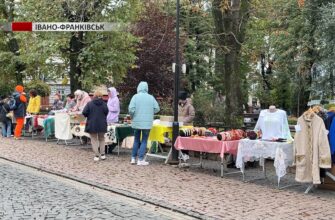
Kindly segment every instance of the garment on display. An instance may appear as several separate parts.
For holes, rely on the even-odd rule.
[[[297,131],[295,135],[294,148],[294,157],[296,168],[296,176],[295,178],[297,182],[319,184],[321,183],[320,176],[320,168],[331,168],[331,159],[330,148],[327,136],[328,132],[323,121],[313,110],[314,109],[309,109],[299,118],[297,124],[300,128],[300,131]]]
[[[260,113],[259,118],[257,122],[254,130],[257,131],[261,131],[262,135],[261,139],[266,140],[272,140],[274,141],[278,139],[282,139],[280,140],[286,139],[287,141],[291,141],[293,140],[289,129],[287,115],[285,111],[280,109],[278,109],[274,106],[270,106],[269,109],[262,110]]]

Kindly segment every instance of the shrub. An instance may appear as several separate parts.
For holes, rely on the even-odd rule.
[[[35,80],[30,82],[26,85],[26,90],[28,93],[31,89],[35,89],[37,92],[37,94],[43,97],[50,95],[50,86],[44,82],[39,80]]]

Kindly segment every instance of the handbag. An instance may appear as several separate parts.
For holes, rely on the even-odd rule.
[[[13,119],[13,112],[11,111],[10,113],[9,111],[6,115],[7,118]]]

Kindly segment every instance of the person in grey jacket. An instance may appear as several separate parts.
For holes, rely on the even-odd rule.
[[[130,114],[132,118],[132,127],[134,130],[134,143],[132,153],[131,164],[136,164],[136,159],[138,152],[139,147],[139,153],[138,158],[137,165],[148,165],[149,163],[144,160],[144,156],[146,152],[147,144],[148,137],[153,124],[154,114],[159,112],[160,110],[159,106],[156,100],[152,95],[148,94],[148,83],[143,81],[139,83],[137,89],[137,93],[132,98],[128,108]]]

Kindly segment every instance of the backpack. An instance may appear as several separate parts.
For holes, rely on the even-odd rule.
[[[19,106],[16,105],[16,101],[14,97],[13,97],[9,98],[9,99],[7,103],[9,106],[10,110],[14,110]]]

